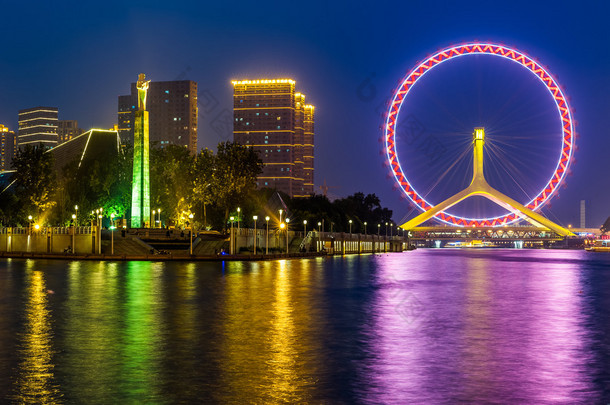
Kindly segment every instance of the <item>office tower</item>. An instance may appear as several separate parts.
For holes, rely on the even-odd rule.
[[[57,126],[58,122],[58,107],[36,107],[19,111],[18,120],[18,126],[17,146],[21,147],[29,144],[35,146],[41,145],[45,148],[52,148],[58,144]]]
[[[580,200],[580,228],[585,228],[586,226],[586,201],[584,200]]]
[[[0,171],[12,170],[12,162],[15,151],[16,139],[14,131],[10,131],[9,128],[1,124],[0,125]]]
[[[264,164],[262,173],[257,180],[258,187],[272,187],[293,197],[305,197],[313,194],[314,152],[314,106],[305,104],[305,95],[295,90],[295,81],[291,79],[272,79],[270,80],[251,80],[233,81],[234,91],[234,141],[241,144],[252,147],[258,152]]]
[[[147,99],[147,110],[150,116],[149,121],[150,141],[152,145],[156,144],[162,147],[169,144],[185,146],[193,153],[197,153],[197,132],[198,122],[197,99],[197,83],[189,80],[180,81],[150,82]],[[123,143],[134,143],[134,119],[138,104],[136,83],[131,83],[131,95],[118,96],[118,119],[119,133]]]
[[[78,121],[74,120],[57,120],[57,126],[58,144],[61,144],[70,140],[76,137],[84,132],[83,130],[78,127]]]

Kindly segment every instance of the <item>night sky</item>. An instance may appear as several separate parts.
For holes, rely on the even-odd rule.
[[[599,2],[435,2],[425,1],[360,3],[351,1],[267,2],[97,2],[13,2],[3,4],[0,43],[0,122],[16,130],[18,109],[41,105],[58,106],[61,119],[77,119],[82,129],[96,127],[109,128],[116,123],[117,95],[126,94],[141,71],[154,81],[189,79],[199,82],[199,147],[214,147],[219,141],[232,139],[231,127],[227,125],[226,114],[232,115],[232,79],[288,77],[297,79],[297,87],[316,108],[315,186],[326,180],[331,196],[340,197],[359,191],[378,194],[383,204],[394,210],[394,220],[399,220],[411,210],[389,177],[380,150],[380,108],[400,80],[415,63],[443,47],[472,40],[499,42],[523,50],[547,67],[569,95],[580,136],[567,186],[544,212],[563,224],[578,224],[580,199],[588,200],[587,225],[599,227],[610,214],[610,193],[607,157],[610,153],[610,37],[608,20],[610,5]],[[475,105],[494,92],[487,84]],[[441,100],[441,106],[452,106],[451,100]]]

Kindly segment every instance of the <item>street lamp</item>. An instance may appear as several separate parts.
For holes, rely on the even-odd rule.
[[[111,254],[114,255],[114,246],[113,242],[114,228],[115,228],[114,224],[114,220],[115,214],[113,213],[111,213],[111,228],[110,226],[111,232]]]
[[[283,209],[279,209],[279,222],[281,225],[282,221],[282,217]]]
[[[155,228],[155,225],[154,225],[156,221],[156,210],[153,209],[152,212],[152,222],[150,227],[153,228]]]
[[[306,229],[307,221],[307,220],[303,220],[304,230],[304,239],[307,235]]]
[[[288,238],[288,228],[289,218],[286,218],[285,221],[286,239],[286,253],[288,256],[289,251]]]
[[[33,219],[32,215],[29,215],[28,217],[29,223],[28,230],[28,234],[31,234],[32,223],[32,219]]]
[[[77,226],[78,222],[78,205],[75,205],[75,223]]]
[[[232,216],[229,218],[231,222],[230,235],[230,254],[233,255],[233,250],[234,252],[233,245],[234,242],[233,237],[233,225],[235,217],[233,216]]]
[[[385,235],[387,239],[388,234],[387,231],[388,223],[387,221],[385,224],[385,233],[387,235]]]
[[[269,223],[270,217],[268,216],[265,217],[266,223],[266,255],[268,255],[268,241],[269,227]]]
[[[101,254],[101,235],[102,231],[101,230],[102,214],[99,214],[98,216],[99,222],[98,226],[99,230],[98,247],[99,245],[98,253]],[[101,213],[101,208],[100,211]]]
[[[380,228],[381,224],[378,224],[378,238],[380,235]]]
[[[349,228],[350,238],[351,240],[352,228],[352,222],[353,222],[350,218],[349,223]]]
[[[193,255],[193,217],[194,217],[192,213],[190,215],[189,213],[190,225],[190,255]]]
[[[254,249],[254,254],[256,255],[257,234],[256,229],[256,223],[258,218],[259,217],[255,215],[253,216],[254,224],[254,247],[253,245]]]
[[[72,214],[73,224],[72,246],[72,251],[74,254],[75,250],[75,236],[76,228],[75,224],[76,216],[75,214]]]
[[[159,228],[163,227],[161,225],[161,210],[159,207],[157,210],[158,216]]]
[[[238,232],[238,236],[240,232],[240,212],[241,210],[239,206],[237,209],[237,218]]]
[[[364,224],[365,236],[367,235],[367,223],[365,220]]]

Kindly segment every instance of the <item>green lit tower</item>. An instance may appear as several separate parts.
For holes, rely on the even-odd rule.
[[[150,223],[150,189],[149,166],[149,114],[146,110],[146,99],[150,81],[145,81],[145,76],[142,72],[138,78],[136,86],[138,90],[138,109],[135,113],[134,118],[134,144],[133,167],[132,195],[131,216],[131,227],[136,228],[147,227]]]

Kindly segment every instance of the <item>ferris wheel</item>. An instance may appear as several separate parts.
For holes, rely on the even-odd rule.
[[[539,210],[555,196],[559,187],[564,181],[573,155],[575,134],[572,114],[565,95],[553,76],[536,61],[518,50],[501,45],[489,43],[469,43],[444,49],[429,57],[409,71],[396,89],[390,103],[384,127],[384,139],[387,159],[393,175],[400,189],[409,200],[422,212],[421,217],[424,221],[432,217],[446,224],[456,226],[492,227],[510,224],[526,217],[540,223],[541,216],[533,213]],[[414,87],[432,70],[439,65],[449,64],[453,59],[466,58],[472,55],[487,55],[505,60],[519,66],[533,75],[544,85],[556,109],[555,119],[556,125],[551,129],[556,135],[556,162],[551,175],[530,200],[522,203],[511,200],[511,204],[505,204],[510,198],[494,190],[499,198],[492,198],[492,194],[483,192],[479,193],[509,210],[507,215],[473,218],[449,213],[446,209],[456,202],[448,204],[440,203],[435,204],[427,200],[424,195],[416,190],[413,183],[407,176],[404,167],[408,167],[408,161],[402,162],[397,148],[399,119],[403,105]],[[481,177],[482,175],[482,148],[481,150]],[[469,193],[465,198],[476,193]],[[477,143],[475,135],[473,143]],[[484,133],[479,131],[480,137]]]

